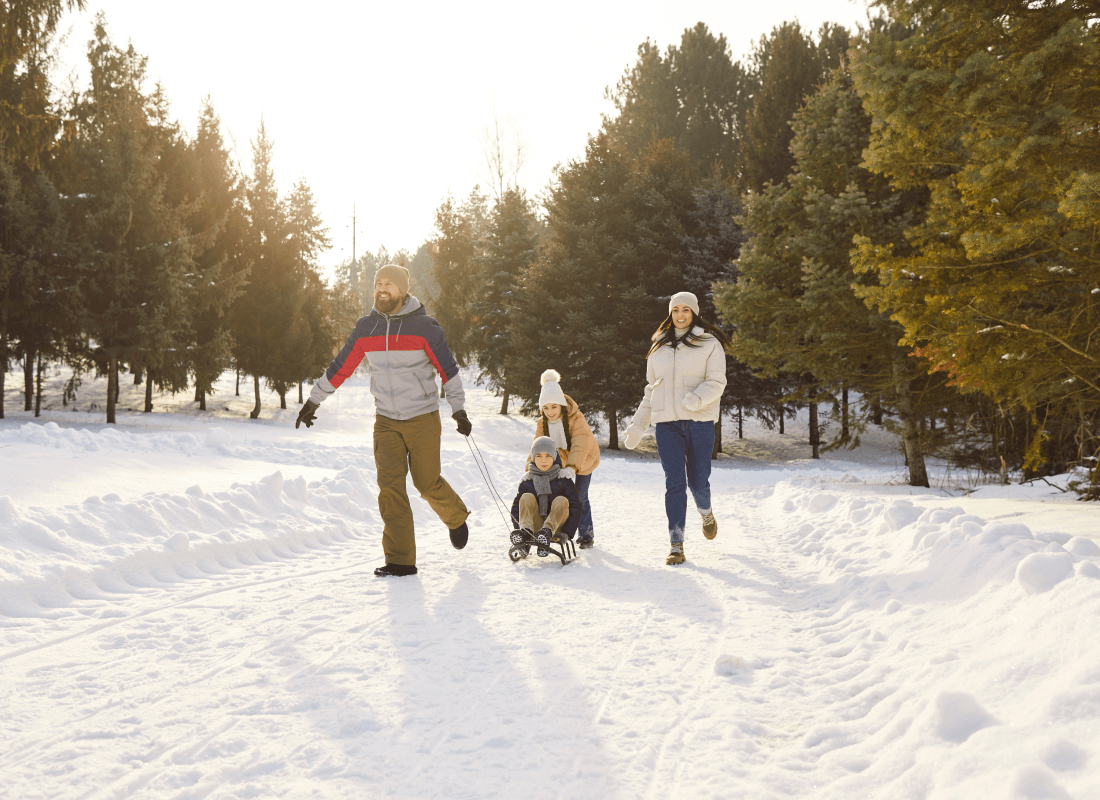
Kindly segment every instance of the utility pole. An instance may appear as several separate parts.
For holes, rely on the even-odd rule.
[[[352,240],[351,263],[349,273],[349,277],[352,289],[357,295],[359,292],[360,276],[356,260],[356,212],[355,205],[353,202],[352,227]]]

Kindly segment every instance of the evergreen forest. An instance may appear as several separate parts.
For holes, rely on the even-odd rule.
[[[146,56],[113,43],[102,16],[87,51],[91,83],[64,96],[52,84],[51,42],[62,16],[85,0],[0,2],[0,387],[0,418],[6,371],[22,367],[26,411],[40,408],[42,370],[64,363],[73,376],[58,403],[76,398],[82,375],[108,378],[107,423],[114,422],[119,380],[144,381],[148,412],[153,389],[192,392],[201,410],[219,374],[235,370],[259,417],[261,383],[283,399],[318,377],[355,322],[371,305],[373,271],[386,262],[408,267],[416,293],[442,325],[459,363],[472,368],[501,396],[501,411],[535,412],[543,369],[561,371],[566,389],[617,450],[620,430],[642,397],[648,344],[675,291],[694,291],[704,316],[731,335],[723,424],[739,426],[749,416],[779,431],[798,409],[809,409],[811,451],[857,446],[870,425],[895,431],[912,486],[929,486],[926,459],[936,458],[1006,483],[1073,471],[1082,498],[1100,500],[1100,6],[1095,0],[877,0],[867,25],[852,31],[831,23],[814,32],[789,21],[760,36],[746,60],[734,60],[724,36],[700,22],[664,48],[647,39],[606,96],[610,111],[594,123],[582,156],[558,166],[535,198],[512,179],[497,151],[495,180],[439,202],[432,237],[412,251],[366,253],[344,261],[326,282],[319,262],[332,245],[305,178],[280,194],[274,170],[274,135],[260,123],[243,166],[227,146],[216,110],[207,102],[190,136],[170,115],[163,88],[149,81]]]

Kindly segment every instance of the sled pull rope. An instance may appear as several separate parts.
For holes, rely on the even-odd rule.
[[[515,519],[512,526],[507,525],[510,513],[506,516],[502,508],[507,506],[491,479],[487,462],[471,435],[465,437],[473,460],[490,491],[491,496],[504,523],[509,534],[519,524]]]

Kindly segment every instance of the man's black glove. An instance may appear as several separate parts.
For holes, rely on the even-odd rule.
[[[466,437],[470,436],[472,429],[472,424],[469,420],[465,411],[464,410],[460,410],[451,415],[457,424],[457,429],[459,433]]]
[[[309,429],[316,419],[315,412],[319,407],[319,404],[315,403],[311,400],[307,400],[301,409],[297,417],[295,425],[296,430],[303,422]]]

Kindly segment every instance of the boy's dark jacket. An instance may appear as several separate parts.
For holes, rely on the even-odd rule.
[[[553,499],[560,496],[567,497],[569,504],[569,516],[561,528],[560,533],[572,539],[578,527],[581,514],[581,504],[577,494],[574,481],[567,478],[559,478],[550,481],[551,492],[549,504],[553,504]],[[511,509],[512,519],[519,525],[519,502],[523,494],[529,493],[537,497],[533,481],[528,479],[521,481]],[[560,466],[561,462],[560,457],[555,456],[555,462]]]

